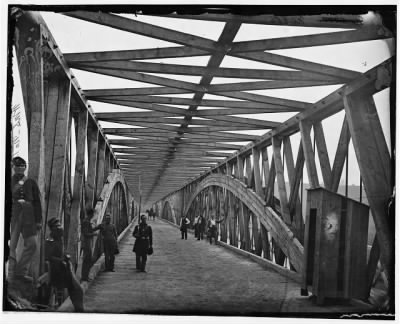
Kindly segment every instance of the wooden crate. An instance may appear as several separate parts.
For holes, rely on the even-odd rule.
[[[308,189],[307,201],[306,222],[304,248],[304,265],[302,295],[307,291],[308,286],[312,285],[312,292],[317,298],[317,303],[322,304],[325,298],[336,298],[347,299],[354,298],[363,299],[367,298],[367,246],[369,211],[368,206],[323,188]]]

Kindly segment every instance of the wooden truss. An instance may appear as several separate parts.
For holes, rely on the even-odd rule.
[[[94,207],[110,169],[119,168],[136,201],[140,195],[148,206],[157,202],[157,209],[162,210],[161,204],[182,193],[184,208],[204,208],[204,201],[210,202],[209,210],[236,216],[223,225],[222,237],[232,237],[234,243],[250,251],[253,242],[257,253],[283,260],[281,250],[293,249],[293,245],[278,244],[274,252],[269,245],[267,220],[255,217],[256,212],[245,204],[247,197],[237,200],[227,185],[217,189],[203,187],[197,198],[191,196],[197,185],[207,183],[206,178],[216,172],[233,177],[252,190],[267,206],[265,214],[279,212],[284,228],[289,228],[296,236],[296,244],[303,241],[304,223],[299,202],[299,190],[305,166],[311,188],[321,186],[337,192],[350,140],[354,146],[362,179],[377,230],[371,269],[375,269],[379,258],[386,269],[392,269],[394,241],[386,211],[386,204],[392,193],[393,184],[390,154],[384,138],[373,98],[374,94],[392,85],[391,59],[363,73],[277,54],[272,51],[280,49],[305,48],[389,39],[394,37],[382,24],[364,23],[360,15],[351,15],[335,20],[325,16],[279,17],[271,15],[244,16],[225,14],[180,15],[171,13],[165,17],[224,22],[224,27],[217,41],[176,30],[105,12],[71,11],[62,13],[70,17],[175,44],[171,47],[62,54],[42,18],[26,14],[19,18],[20,37],[16,45],[19,58],[24,57],[24,49],[30,45],[27,36],[32,25],[36,27],[35,41],[50,54],[51,58],[42,58],[43,50],[35,51],[36,61],[45,60],[57,68],[42,79],[23,80],[23,92],[30,128],[30,142],[41,145],[30,145],[31,175],[37,179],[64,179],[66,157],[71,115],[77,128],[77,156],[73,195],[79,199],[71,204],[74,212],[79,212],[84,175],[84,143],[87,139],[89,170],[86,177],[85,202]],[[319,34],[244,41],[234,41],[243,24],[295,26],[328,28],[335,27],[344,30]],[[80,87],[70,68],[146,83],[148,87],[85,90]],[[312,103],[251,93],[256,90],[298,88],[336,84],[339,88],[319,101]],[[344,109],[345,115],[333,164],[329,160],[322,121]],[[49,198],[48,210],[61,213],[61,188],[51,181],[39,185]],[[227,68],[220,66],[226,56],[280,67],[276,69]],[[143,60],[209,56],[207,65],[201,66],[148,62]],[[146,111],[94,113],[87,100],[141,109]],[[239,115],[292,113],[292,118],[277,121],[244,117]],[[23,65],[21,75],[43,74],[42,66]],[[296,160],[293,154],[290,136],[300,133],[301,140]],[[100,128],[98,121],[106,121],[130,126],[126,128]],[[177,80],[173,75],[200,76],[199,83]],[[241,78],[240,82],[213,83],[213,78]],[[292,259],[295,268],[300,269],[299,248]],[[249,135],[238,131],[263,130],[265,135]],[[57,143],[49,156],[44,154],[44,147]],[[121,135],[125,139],[111,139],[109,135]],[[288,176],[289,190],[286,185],[285,171]],[[273,239],[279,243],[282,239],[277,235]],[[277,198],[274,193],[275,182],[278,190]],[[210,94],[219,99],[207,99]],[[56,109],[40,110],[44,106]],[[243,146],[237,142],[250,142]],[[250,221],[254,229],[249,232]]]

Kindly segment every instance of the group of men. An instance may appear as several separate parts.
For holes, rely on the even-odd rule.
[[[8,266],[8,283],[24,282],[29,284],[33,282],[31,267],[34,262],[38,244],[38,235],[42,227],[42,218],[41,195],[37,183],[25,176],[27,165],[26,161],[20,157],[12,158],[13,174],[11,180],[11,187],[12,209],[10,221],[10,236]],[[69,257],[65,252],[63,242],[64,230],[59,220],[54,217],[50,217],[47,223],[50,230],[49,236],[45,243],[45,259],[50,266],[49,272],[51,286],[58,288],[67,288],[76,311],[83,311],[83,291],[75,275],[74,269]],[[105,257],[105,271],[114,271],[114,256],[118,249],[116,228],[111,222],[111,214],[106,214],[103,223],[93,228],[91,222],[94,213],[92,209],[86,211],[86,216],[81,225],[81,236],[83,259],[81,281],[88,281],[90,268],[93,264],[92,251],[92,240],[98,229],[101,233]],[[17,260],[17,248],[21,235],[23,239],[22,250]]]
[[[201,215],[197,215],[194,220],[194,235],[197,240],[203,240],[206,224],[205,218]],[[217,242],[218,233],[217,228],[217,224],[223,221],[223,220],[216,221],[212,216],[207,223],[207,237],[211,245],[213,238],[215,243]],[[181,239],[187,239],[187,230],[190,224],[190,220],[185,216],[183,216],[180,221]]]

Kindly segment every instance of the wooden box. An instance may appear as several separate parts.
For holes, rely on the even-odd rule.
[[[304,248],[304,266],[302,294],[307,293],[308,286],[312,285],[312,292],[317,298],[317,304],[322,304],[325,298],[335,298],[348,299],[353,298],[362,299],[367,298],[367,246],[369,211],[368,206],[323,188],[308,189],[307,200],[306,222]]]

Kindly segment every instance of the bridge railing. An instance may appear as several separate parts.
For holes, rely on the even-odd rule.
[[[97,121],[88,101],[86,100],[76,79],[66,64],[62,54],[40,14],[16,9],[12,12],[10,23],[14,32],[13,40],[20,78],[21,86],[29,139],[27,157],[28,167],[28,177],[36,181],[41,192],[42,216],[43,220],[40,241],[40,249],[35,257],[32,272],[34,279],[44,273],[44,240],[50,234],[46,222],[52,218],[59,219],[64,228],[65,233],[64,238],[65,252],[70,254],[72,263],[77,267],[80,253],[80,224],[89,209],[96,209],[96,222],[101,222],[105,211],[109,210],[120,233],[126,225],[132,212],[131,207],[134,200],[121,173],[118,161],[101,127]],[[8,226],[10,219],[6,219],[6,229]]]
[[[386,141],[373,96],[377,93],[389,87],[393,89],[390,59],[356,78],[309,107],[266,134],[260,139],[245,146],[209,171],[203,173],[196,179],[187,183],[180,189],[173,192],[156,204],[158,210],[162,211],[167,202],[178,218],[186,213],[192,219],[200,213],[206,216],[229,217],[233,220],[220,225],[221,240],[232,242],[234,246],[271,258],[277,263],[295,269],[292,257],[288,256],[282,245],[263,224],[261,214],[280,219],[301,245],[304,239],[304,189],[323,187],[333,192],[338,192],[348,158],[351,140],[353,146],[361,180],[360,192],[365,191],[366,198],[363,202],[368,203],[376,229],[376,234],[368,261],[369,278],[373,278],[380,259],[388,278],[393,278],[392,273],[393,269],[394,234],[390,227],[392,221],[388,215],[387,202],[391,199],[393,184],[392,158]],[[258,196],[250,201],[226,189],[222,181],[206,187],[202,185],[208,178],[212,179],[217,174],[235,178]],[[328,135],[324,131],[323,122],[342,111],[342,122],[335,154],[331,164],[326,141]],[[251,208],[259,198],[266,205],[265,209],[257,215]],[[296,161],[294,157],[292,143],[294,136],[299,138]],[[304,167],[307,171],[307,178],[304,177]]]

